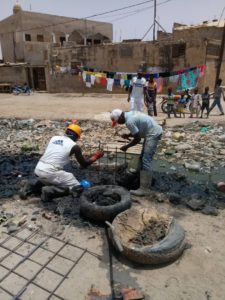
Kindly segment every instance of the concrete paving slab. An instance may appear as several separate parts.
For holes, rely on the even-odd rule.
[[[0,246],[0,262],[5,256],[6,255],[11,251],[9,251],[5,249]]]
[[[8,272],[9,271],[5,268],[1,266],[0,267],[0,281]],[[0,299],[1,299],[1,298],[0,297]]]
[[[12,298],[12,297],[0,288],[0,299],[5,300],[11,300]]]
[[[37,262],[43,265],[54,255],[53,253],[47,250],[41,249],[43,248],[39,248],[29,257],[36,262]]]
[[[63,277],[53,272],[46,269],[42,270],[35,279],[34,282],[47,289],[51,291],[53,291],[59,283],[62,278]]]
[[[6,258],[2,261],[2,265],[6,267],[11,269],[15,267],[22,259],[22,257],[16,254],[13,253],[11,254]]]
[[[16,251],[17,253],[22,255],[25,256],[29,254],[35,247],[34,245],[27,243],[25,243],[21,245]]]
[[[17,267],[15,271],[19,274],[23,276],[28,279],[31,279],[41,268],[41,266],[31,261],[27,260],[19,266]]]
[[[47,242],[43,244],[43,247],[50,250],[55,252],[59,250],[63,245],[64,243],[53,238],[49,238]]]
[[[109,279],[107,277],[107,267],[106,263],[104,267],[100,267],[99,260],[92,256],[86,253],[79,262],[77,266],[72,270],[69,276],[61,285],[56,292],[56,294],[68,300],[83,300],[87,294],[92,285],[101,288],[102,293],[110,293]]]
[[[21,243],[22,242],[17,239],[13,237],[12,237],[2,245],[5,247],[6,247],[11,250],[13,249]]]
[[[74,247],[69,245],[67,245],[60,251],[60,255],[62,255],[74,261],[76,261],[80,256],[82,254],[83,250]]]
[[[46,300],[48,298],[49,294],[50,293],[48,293],[42,289],[32,284],[30,284],[27,288],[25,292],[21,295],[20,299],[23,300]]]
[[[9,276],[2,281],[1,286],[13,294],[16,295],[27,282],[26,280],[19,276],[15,274],[11,273]]]
[[[60,273],[65,275],[69,270],[72,267],[73,263],[72,261],[65,259],[59,256],[56,256],[48,265],[48,267],[55,271],[60,272]]]

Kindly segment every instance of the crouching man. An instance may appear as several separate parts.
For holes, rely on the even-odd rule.
[[[132,141],[126,145],[122,146],[120,149],[125,152],[126,152],[128,148],[134,146],[140,142],[143,137],[144,141],[140,160],[140,188],[137,190],[130,190],[131,194],[138,196],[146,196],[150,194],[150,189],[152,182],[152,163],[153,157],[156,151],[157,145],[161,137],[163,131],[161,126],[157,124],[155,120],[151,117],[143,113],[135,111],[128,112],[124,112],[120,109],[116,109],[111,112],[112,127],[113,127],[117,124],[125,124],[128,129],[129,129],[130,133],[129,135],[124,135],[121,137],[126,138],[133,137]]]
[[[45,202],[47,201],[51,201],[53,198],[68,195],[70,193],[74,194],[79,193],[82,189],[79,182],[72,173],[67,172],[63,169],[65,165],[69,164],[70,156],[75,155],[78,162],[82,167],[87,167],[103,156],[105,154],[101,151],[97,151],[91,158],[87,159],[83,156],[80,146],[78,146],[76,142],[80,138],[81,132],[81,128],[76,124],[70,124],[67,128],[64,136],[53,136],[50,140],[48,145],[43,155],[40,159],[36,167],[34,172],[40,181],[45,185],[42,189],[41,200]]]

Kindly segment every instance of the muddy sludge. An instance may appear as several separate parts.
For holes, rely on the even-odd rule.
[[[120,195],[117,194],[112,192],[111,194],[109,191],[108,191],[101,194],[90,194],[88,199],[90,202],[99,206],[107,206],[114,205],[120,202],[121,200],[121,199]]]
[[[156,219],[158,220],[152,219],[154,220],[150,220],[148,224],[140,231],[136,233],[134,237],[129,240],[129,242],[136,244],[139,246],[143,246],[152,245],[161,240],[165,237],[168,231],[169,226],[168,222],[162,219]]]

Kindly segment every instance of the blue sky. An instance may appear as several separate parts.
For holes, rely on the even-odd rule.
[[[201,23],[206,20],[211,20],[215,18],[219,19],[225,5],[225,0],[157,0],[157,18],[159,22],[168,32],[172,31],[173,22],[184,23],[189,25]],[[28,0],[18,0],[24,10],[32,10],[32,11],[65,16],[79,18],[84,18],[91,15],[143,2],[145,0],[85,0]],[[114,32],[114,41],[119,41],[123,39],[138,38],[142,38],[153,22],[153,8],[151,8],[153,1],[143,5],[118,12],[111,13],[105,16],[101,16],[93,18],[94,20],[110,22],[113,23]],[[0,0],[0,21],[12,14],[12,10],[15,0]],[[152,40],[152,32],[151,30],[144,40]],[[225,18],[225,10],[222,17]]]

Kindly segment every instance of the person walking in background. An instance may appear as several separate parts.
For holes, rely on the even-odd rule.
[[[177,118],[176,114],[176,109],[174,99],[174,95],[172,89],[172,87],[168,87],[167,102],[167,112],[168,118],[170,118],[170,114],[173,113],[175,118],[176,116]]]
[[[144,100],[146,88],[146,80],[143,76],[141,72],[138,72],[137,77],[133,77],[131,81],[130,86],[128,92],[128,97],[127,101],[130,102],[130,110],[133,111],[141,111],[141,113],[144,109]]]
[[[191,113],[190,118],[192,118],[194,113],[195,115],[196,113],[196,118],[197,116],[198,118],[201,107],[200,100],[201,102],[201,96],[198,92],[198,88],[197,87],[194,89],[194,93],[191,97],[191,101],[190,108]]]
[[[208,119],[209,110],[210,96],[209,91],[209,87],[207,87],[209,86],[205,87],[205,90],[203,94],[202,95],[202,99],[201,114],[200,118],[204,117],[203,116],[203,113],[206,108],[207,113],[207,117]]]
[[[180,114],[180,119],[181,117],[181,113],[183,116],[184,119],[185,117],[185,111],[186,107],[187,99],[185,96],[185,94],[187,93],[183,92],[182,91],[180,99],[178,101],[178,105],[177,110]]]
[[[224,101],[225,101],[225,97],[223,89],[221,86],[222,82],[222,79],[218,79],[216,83],[216,85],[214,93],[214,100],[210,108],[209,109],[207,116],[209,116],[210,113],[216,105],[217,105],[220,111],[220,115],[224,115],[224,113],[221,103],[221,98],[222,96]]]
[[[151,117],[152,115],[152,109],[153,107],[154,116],[157,116],[156,100],[157,92],[157,86],[156,82],[155,82],[153,77],[151,76],[148,83],[147,83],[146,100],[146,106],[152,108],[149,110],[148,108],[148,113]]]

